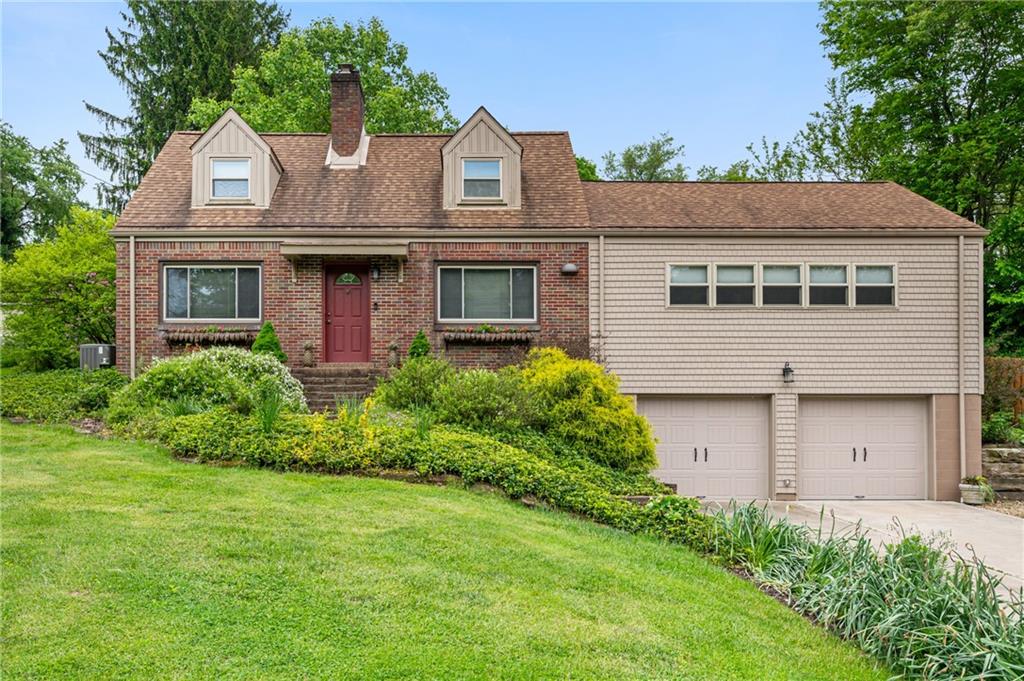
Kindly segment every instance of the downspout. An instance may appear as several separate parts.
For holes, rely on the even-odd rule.
[[[604,235],[599,235],[599,267],[598,272],[599,294],[598,307],[599,317],[598,340],[598,352],[600,361],[604,363],[605,359],[604,354],[605,332],[605,239]]]
[[[967,474],[966,438],[965,427],[966,423],[964,383],[964,284],[963,280],[964,274],[964,235],[959,235],[958,240],[958,284],[957,288],[958,296],[958,363],[958,424],[959,442],[960,476],[962,480]]]
[[[136,341],[135,324],[136,320],[135,307],[135,236],[129,236],[129,354],[130,352],[129,360],[130,378],[134,379],[136,375]]]

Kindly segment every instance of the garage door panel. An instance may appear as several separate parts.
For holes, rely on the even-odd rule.
[[[926,493],[925,475],[927,410],[925,400],[918,398],[823,398],[801,397],[799,406],[798,491],[802,498],[843,499],[923,499]]]
[[[659,439],[657,450],[659,466],[654,475],[665,482],[675,483],[680,494],[717,499],[743,499],[766,498],[768,493],[768,421],[769,405],[767,399],[700,397],[642,397],[638,397],[638,409],[651,421],[655,434]],[[694,462],[694,448],[699,452]]]

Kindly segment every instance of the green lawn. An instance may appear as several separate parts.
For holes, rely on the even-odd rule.
[[[558,513],[531,510],[491,494],[368,479],[326,477],[176,463],[156,447],[77,436],[67,429],[3,424],[2,429],[2,677],[155,678],[290,677],[458,679],[477,678],[886,679],[870,660],[752,588],[683,548],[614,531]]]

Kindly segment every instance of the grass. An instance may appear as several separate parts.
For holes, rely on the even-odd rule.
[[[2,425],[3,677],[129,678],[295,677],[456,679],[475,678],[882,679],[888,675],[866,657],[742,581],[683,548],[621,533],[558,513],[528,509],[493,494],[370,479],[293,474],[181,464],[156,447],[77,436],[66,428]]]

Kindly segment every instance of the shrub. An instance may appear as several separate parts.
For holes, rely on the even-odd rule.
[[[274,390],[280,393],[285,409],[292,411],[306,411],[306,406],[301,385],[277,359],[267,354],[256,354],[233,347],[214,347],[209,349],[165,360],[158,360],[136,380],[114,395],[108,411],[108,418],[113,425],[126,426],[140,417],[145,420],[171,403],[182,400],[190,401],[199,409],[208,409],[215,406],[226,406],[246,412],[253,408],[267,391]],[[146,435],[145,430],[135,434]]]
[[[379,385],[374,394],[376,400],[387,406],[397,410],[410,410],[417,407],[434,405],[436,392],[453,377],[455,370],[444,360],[427,356],[410,359],[399,369],[393,371],[389,377]]]
[[[1011,441],[1014,421],[1014,416],[1012,411],[997,411],[988,416],[982,423],[982,440],[986,443],[1007,443]]]
[[[531,351],[522,372],[527,387],[536,401],[543,429],[555,435],[596,461],[613,468],[634,471],[648,471],[656,465],[654,440],[649,423],[636,412],[633,402],[618,392],[618,378],[606,372],[599,365],[589,360],[571,359],[562,351],[551,347]]]
[[[436,419],[441,423],[464,426],[471,429],[498,430],[515,430],[534,425],[538,419],[536,404],[524,387],[520,372],[516,368],[509,367],[497,372],[481,369],[468,370],[454,373],[450,379],[439,384],[435,392],[433,403]]]
[[[287,356],[283,351],[272,322],[267,321],[263,324],[254,341],[251,350],[254,353],[264,353],[275,357],[282,363],[287,362]]]
[[[408,357],[413,358],[426,357],[430,355],[431,351],[431,347],[428,338],[421,328],[414,338],[408,350]]]
[[[705,552],[709,549],[711,538],[711,519],[701,512],[700,505],[697,499],[672,495],[660,495],[653,498],[643,507],[639,527],[641,531],[672,541],[686,544],[695,549]]]
[[[67,223],[59,227],[53,240],[24,246],[16,251],[13,262],[0,264],[0,298],[5,308],[3,352],[5,360],[35,370],[77,366],[78,345],[82,343],[113,343],[115,334],[115,246],[109,232],[114,223],[114,218],[101,212],[76,207],[71,209]]]
[[[19,417],[42,421],[65,421],[76,418],[100,416],[108,404],[112,394],[126,384],[129,379],[114,369],[107,369],[85,372],[75,369],[66,369],[41,372],[5,373],[0,382],[0,414],[9,417]]]

